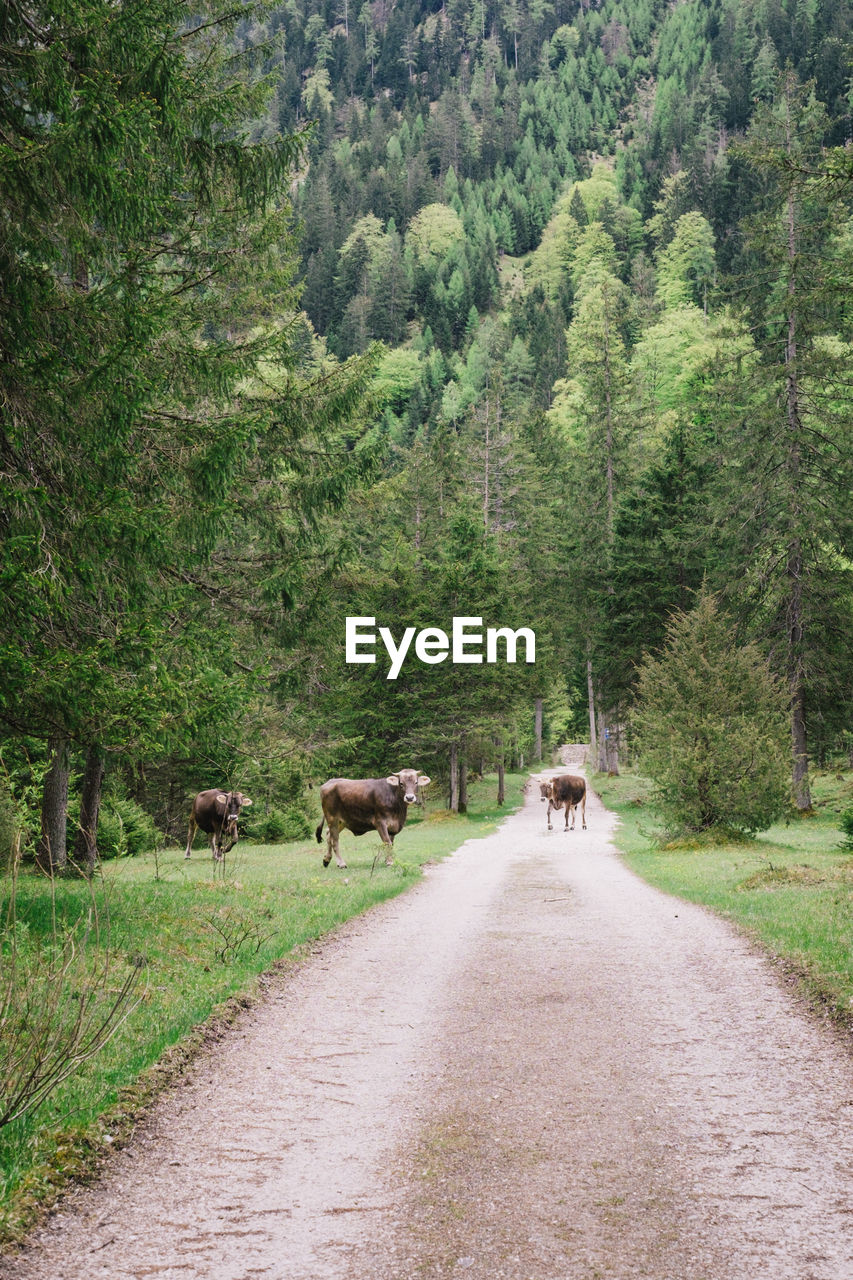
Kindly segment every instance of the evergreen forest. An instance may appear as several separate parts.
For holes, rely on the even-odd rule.
[[[415,766],[464,808],[466,775],[535,760],[559,741],[591,741],[597,767],[614,772],[635,750],[640,680],[675,616],[713,594],[733,651],[750,645],[785,693],[790,804],[810,809],[809,765],[853,752],[853,308],[853,10],[840,0],[294,0],[257,4],[9,0],[0,13],[0,490],[0,747],[1,839],[51,870],[143,846],[155,829],[181,840],[194,792],[227,785],[253,796],[245,830],[259,840],[302,839],[311,832],[311,786],[331,775],[367,777]],[[394,680],[380,640],[374,664],[346,662],[346,617],[372,618],[399,642],[407,628],[451,630],[454,617],[536,634],[536,661],[463,664],[407,656]]]

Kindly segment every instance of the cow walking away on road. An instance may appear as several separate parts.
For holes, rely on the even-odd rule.
[[[429,784],[430,778],[412,769],[405,769],[383,779],[356,780],[341,778],[329,779],[320,789],[323,816],[316,830],[316,841],[321,844],[324,821],[328,825],[327,848],[322,865],[328,866],[334,853],[338,868],[345,868],[346,864],[339,852],[339,833],[346,828],[357,836],[376,829],[386,849],[386,865],[393,863],[393,839],[405,825],[409,804],[420,802],[418,791]]]
[[[558,811],[565,806],[566,813],[564,830],[574,829],[576,807],[580,803],[583,829],[586,829],[585,815],[586,783],[582,777],[566,774],[540,783],[541,800],[548,800],[548,809],[547,813],[548,829],[553,830],[550,817],[552,809]],[[571,813],[571,827],[569,827],[569,817]]]
[[[238,840],[237,823],[241,810],[252,805],[252,800],[236,791],[223,792],[217,789],[201,791],[195,798],[191,812],[185,858],[190,859],[192,844],[198,828],[210,836],[211,848],[214,861],[222,861],[226,853],[231,850]]]

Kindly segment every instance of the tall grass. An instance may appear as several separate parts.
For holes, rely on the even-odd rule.
[[[208,1020],[226,1021],[256,992],[258,976],[270,968],[296,962],[303,947],[376,903],[394,896],[419,879],[423,865],[440,859],[470,837],[487,834],[520,803],[525,774],[507,775],[507,804],[498,808],[494,778],[471,784],[468,816],[451,815],[429,802],[424,813],[413,813],[395,842],[396,864],[386,868],[379,837],[341,835],[341,847],[348,869],[322,868],[323,849],[314,840],[269,847],[240,842],[215,873],[210,854],[201,844],[187,863],[181,848],[107,862],[94,889],[102,919],[109,917],[109,947],[122,963],[148,971],[144,997],[108,1043],[36,1108],[0,1130],[0,1245],[22,1238],[39,1213],[49,1206],[70,1178],[87,1175],[103,1151],[124,1137],[142,1105],[168,1074],[163,1063],[180,1058],[200,1037]],[[49,938],[54,912],[72,928],[90,904],[90,887],[74,880],[56,882],[54,894],[44,878],[30,873],[17,878],[16,915],[29,940]]]

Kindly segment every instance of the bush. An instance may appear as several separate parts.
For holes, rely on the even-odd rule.
[[[132,856],[150,852],[162,842],[154,823],[148,813],[132,800],[111,797],[105,799],[101,807],[98,826],[98,852],[101,860],[123,856]]]
[[[841,848],[848,852],[853,852],[853,808],[845,810],[841,815],[839,824],[841,829],[844,834],[844,838],[841,842]]]
[[[304,812],[295,806],[281,809],[272,806],[264,813],[247,810],[241,820],[241,837],[255,842],[272,844],[307,839],[312,833],[312,826]]]
[[[25,817],[20,806],[16,802],[11,789],[6,780],[0,776],[0,870],[10,866],[18,853],[24,829]]]
[[[789,797],[788,778],[790,747],[787,720],[788,695],[768,669],[758,646],[736,644],[731,623],[719,610],[714,596],[703,592],[694,611],[675,615],[669,625],[664,649],[658,657],[646,656],[641,666],[637,722],[644,770],[655,783],[654,799],[666,822],[679,832],[695,832],[718,827],[748,833],[765,829],[784,812]]]

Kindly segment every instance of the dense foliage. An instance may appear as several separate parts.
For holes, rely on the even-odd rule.
[[[177,0],[135,8],[96,0],[5,6],[0,46],[8,91],[1,97],[0,374],[3,531],[0,668],[3,770],[16,821],[44,865],[62,865],[68,843],[91,866],[102,777],[176,835],[194,789],[228,783],[254,794],[253,821],[273,837],[305,830],[305,780],[333,771],[379,772],[414,763],[438,779],[535,751],[533,703],[543,705],[545,740],[593,736],[602,767],[614,769],[631,733],[639,664],[662,644],[671,611],[690,609],[704,581],[723,600],[734,642],[756,642],[788,692],[794,801],[808,808],[808,759],[851,747],[851,508],[850,123],[851,9],[835,0],[687,0],[401,3],[300,0],[237,8],[210,0],[190,16]],[[382,662],[359,668],[344,663],[344,617],[351,613],[392,628],[449,627],[455,614],[537,633],[537,663],[470,668],[408,660],[394,682]],[[63,831],[69,787],[77,834]]]
[[[773,678],[757,645],[732,648],[728,620],[710,595],[702,594],[692,611],[675,615],[668,625],[665,645],[659,657],[646,656],[639,672],[637,721],[644,767],[655,784],[655,802],[665,821],[675,830],[702,831],[717,828],[748,832],[765,829],[784,812],[786,797],[785,693],[779,682]]]

